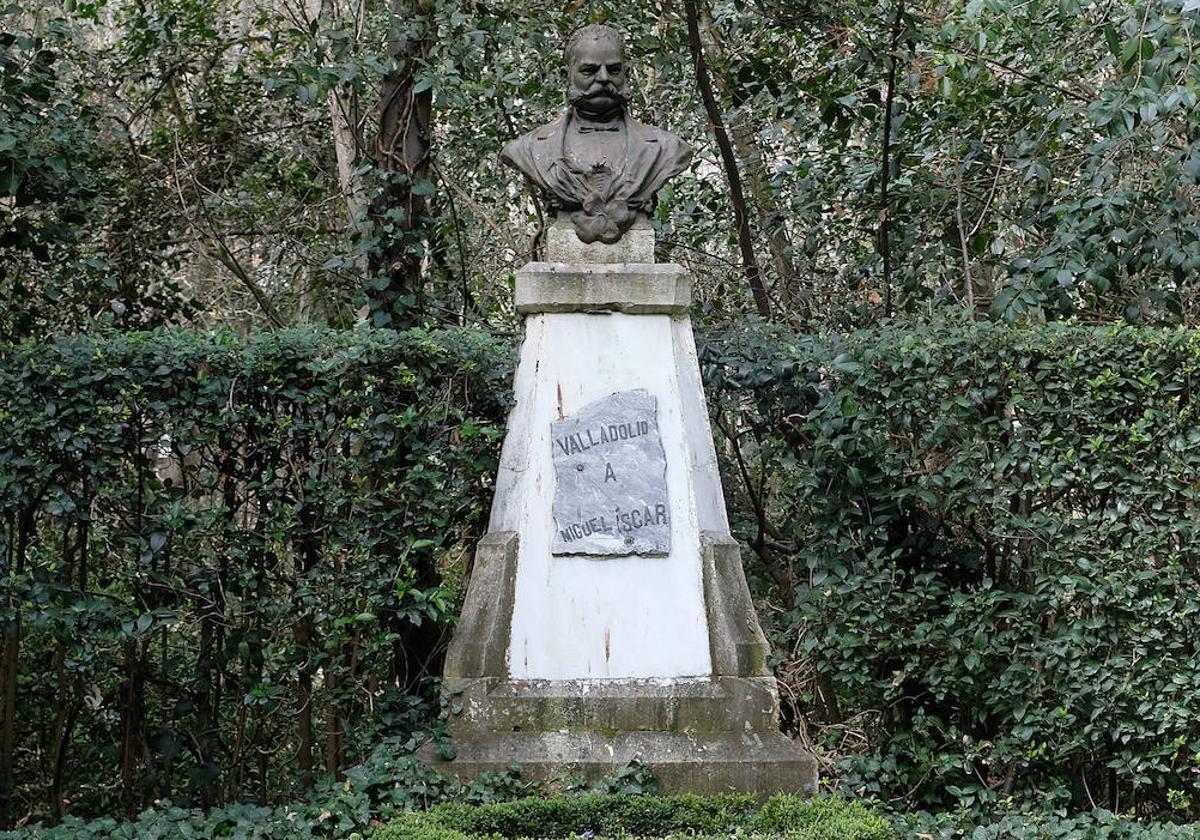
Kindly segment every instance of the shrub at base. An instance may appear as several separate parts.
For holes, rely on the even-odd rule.
[[[595,796],[536,798],[477,806],[445,804],[424,812],[408,814],[376,832],[372,840],[466,840],[470,838],[516,838],[617,837],[636,838],[756,836],[764,838],[785,837],[791,840],[890,840],[894,837],[887,821],[863,805],[836,798],[806,799],[783,795],[771,798],[759,811],[752,797],[736,795],[703,797]]]

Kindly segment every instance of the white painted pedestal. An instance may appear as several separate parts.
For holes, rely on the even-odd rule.
[[[730,537],[690,321],[690,281],[681,267],[667,263],[530,263],[517,273],[516,300],[526,331],[515,381],[516,404],[510,415],[487,537],[480,544],[461,619],[446,659],[445,685],[463,711],[450,721],[458,757],[439,768],[467,777],[519,763],[527,776],[544,778],[563,771],[593,777],[613,773],[635,756],[657,773],[662,791],[809,791],[816,785],[815,761],[778,732],[778,701],[774,680],[764,663],[768,649],[750,601],[736,543]],[[671,547],[667,556],[552,556],[554,477],[550,423],[602,397],[642,388],[656,398],[670,509]],[[573,233],[555,228],[551,255],[574,255]],[[621,243],[588,250],[590,259],[628,255]],[[643,254],[646,231],[631,239]]]
[[[518,405],[511,414],[489,531],[516,531],[520,536],[508,674],[514,679],[657,678],[707,676],[713,672],[705,622],[700,556],[701,519],[715,516],[710,498],[703,514],[698,496],[719,495],[711,441],[687,435],[684,418],[698,410],[684,399],[683,392],[695,393],[697,368],[691,331],[687,316],[571,313],[529,315],[517,378]],[[551,458],[551,421],[606,395],[636,388],[647,390],[657,398],[658,421],[666,457],[672,547],[669,556],[552,556],[554,469]],[[705,530],[727,530],[723,522],[710,522]]]

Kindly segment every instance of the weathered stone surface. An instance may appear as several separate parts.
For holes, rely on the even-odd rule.
[[[439,771],[470,779],[519,764],[523,778],[542,779],[565,773],[595,778],[614,773],[635,757],[649,766],[665,792],[811,792],[817,780],[814,757],[780,733],[777,685],[766,666],[768,646],[760,630],[740,562],[740,549],[729,532],[689,319],[690,285],[684,269],[672,265],[531,263],[517,273],[518,309],[530,313],[489,528],[521,536],[480,552],[443,685],[458,713],[448,720],[458,758],[448,763],[425,753]],[[554,451],[564,413],[574,420],[594,404],[638,388],[653,396],[673,529],[669,554],[616,556],[568,555],[553,551],[558,471]],[[566,446],[566,458],[601,453],[590,441]],[[509,556],[498,546],[512,546],[516,576],[508,578]],[[512,623],[498,618],[511,596]]]
[[[734,733],[752,731],[768,733],[778,730],[778,700],[773,677],[713,677],[669,680],[605,680],[506,681],[487,678],[447,681],[445,690],[452,693],[459,712],[448,721],[456,739],[469,739],[481,734],[517,731],[626,732],[644,731]]]
[[[516,380],[516,404],[510,416],[497,482],[490,530],[521,533],[509,659],[512,676],[524,679],[595,679],[703,676],[712,673],[701,578],[700,541],[695,525],[714,530],[706,513],[720,503],[694,501],[702,485],[705,493],[720,487],[693,472],[692,463],[712,464],[714,457],[693,454],[693,448],[712,449],[711,434],[689,437],[678,382],[699,380],[698,373],[687,379],[679,368],[696,365],[688,320],[664,315],[647,316],[571,313],[528,317]],[[600,561],[588,555],[553,555],[555,472],[553,463],[552,422],[610,394],[633,388],[645,388],[657,399],[659,429],[666,455],[672,531],[671,552],[667,557],[631,555]]]
[[[746,677],[771,676],[765,660],[770,648],[758,622],[740,558],[740,547],[736,540],[723,533],[704,532],[702,538],[703,581],[710,647],[715,673]]]
[[[702,678],[594,680],[517,680],[486,676],[445,680],[444,688],[457,711],[448,721],[457,755],[451,762],[439,758],[428,748],[423,759],[443,773],[471,780],[486,772],[502,772],[517,764],[524,779],[542,780],[566,773],[592,779],[614,774],[635,757],[651,768],[663,793],[750,792],[764,798],[776,792],[810,794],[816,789],[816,759],[778,731],[779,707],[775,681],[765,666],[766,642],[758,626],[740,564],[738,544],[723,533],[703,534],[705,600],[708,610],[714,675]],[[495,592],[494,574],[478,579],[485,592]],[[478,580],[472,579],[467,603],[473,603]]]
[[[671,536],[670,507],[667,493],[665,453],[659,433],[655,397],[647,391],[638,389],[616,393],[588,404],[577,413],[551,423],[551,444],[556,483],[553,506],[555,529],[551,553],[600,556],[656,555],[669,553]]]
[[[510,639],[519,537],[514,531],[486,534],[477,545],[474,564],[460,619],[447,651],[444,672],[446,680],[480,677],[507,677],[507,656]]]
[[[647,219],[640,219],[615,243],[610,244],[599,241],[585,243],[580,240],[568,217],[560,214],[546,232],[546,261],[571,264],[617,264],[624,263],[645,264],[654,263],[655,233]]]
[[[705,794],[736,792],[757,794],[762,800],[778,791],[811,796],[816,790],[817,771],[815,758],[778,731],[735,733],[646,732],[605,733],[549,732],[507,732],[456,743],[457,755],[453,761],[441,760],[430,750],[423,751],[424,760],[441,773],[471,780],[486,772],[502,773],[517,765],[524,780],[547,780],[565,774],[592,780],[613,775],[635,758],[651,768],[662,794],[694,793]]]
[[[523,314],[585,312],[589,313],[620,312],[631,314],[652,314],[685,315],[691,304],[691,279],[683,267],[673,264],[616,263],[611,265],[595,264],[585,265],[554,262],[530,262],[516,272],[515,302],[517,311]]]

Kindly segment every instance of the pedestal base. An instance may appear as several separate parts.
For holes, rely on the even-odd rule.
[[[450,720],[455,738],[471,738],[496,733],[523,732],[596,733],[641,732],[734,733],[778,731],[778,702],[774,677],[717,676],[705,678],[684,678],[653,680],[585,680],[513,681],[487,677],[458,681],[447,680],[443,691],[461,711]]]
[[[696,678],[630,679],[514,680],[507,675],[509,628],[505,620],[511,608],[518,542],[516,533],[490,534],[480,542],[462,618],[447,657],[444,691],[455,712],[449,721],[457,757],[446,761],[428,749],[423,757],[435,770],[466,779],[519,766],[523,778],[542,781],[565,776],[594,780],[617,773],[635,758],[651,769],[662,793],[713,793],[737,791],[764,796],[781,791],[807,795],[816,790],[816,760],[778,731],[779,707],[774,678],[765,667],[766,644],[757,624],[741,567],[738,544],[722,534],[703,535],[703,586],[710,647],[716,675]]]
[[[589,781],[616,774],[635,758],[647,765],[657,780],[659,794],[752,793],[762,798],[781,792],[808,795],[815,793],[817,774],[815,759],[778,732],[718,733],[666,732],[645,731],[608,734],[593,732],[528,732],[492,733],[487,736],[455,740],[457,755],[451,762],[429,755],[425,758],[433,769],[468,780],[487,772],[502,773],[518,765],[523,779],[543,781],[555,778],[581,777]]]
[[[516,273],[516,307],[528,319],[487,535],[480,541],[460,620],[446,657],[443,688],[455,712],[448,721],[457,757],[447,762],[428,752],[427,761],[443,773],[469,778],[518,766],[526,779],[612,776],[636,758],[655,774],[662,792],[813,793],[817,779],[815,759],[780,733],[778,691],[766,661],[769,648],[754,611],[736,540],[731,539],[689,318],[690,282],[682,267],[649,263],[638,237],[593,249],[597,263],[581,264],[561,229],[549,257],[570,262],[531,263]],[[605,459],[604,476],[652,469],[670,532],[662,552],[556,553],[554,511],[560,486],[573,488],[571,499],[608,498],[614,515],[622,506],[583,481],[560,481],[554,446],[577,453],[552,434],[554,426],[607,398],[636,391],[653,399],[653,424],[665,465]]]

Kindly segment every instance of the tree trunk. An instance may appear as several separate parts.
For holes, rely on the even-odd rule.
[[[367,293],[373,325],[402,327],[417,323],[421,317],[423,288],[422,273],[426,220],[426,198],[433,190],[429,179],[432,85],[421,73],[430,48],[429,33],[431,26],[429,0],[392,0],[392,33],[388,52],[397,67],[383,78],[379,110],[379,129],[375,159],[383,187],[369,208],[378,242],[370,255]]]
[[[16,818],[15,807],[15,779],[14,775],[16,698],[20,659],[21,617],[19,602],[10,594],[8,598],[13,617],[3,625],[3,648],[0,652],[0,714],[2,718],[0,725],[0,826],[9,827]],[[10,536],[9,549],[9,567],[16,576],[24,572],[24,561],[35,523],[35,503],[31,503],[17,516],[15,551]]]
[[[366,203],[365,192],[362,176],[356,171],[359,145],[354,116],[357,112],[355,91],[349,87],[330,90],[327,97],[327,104],[330,115],[334,145],[338,168],[339,185],[347,208],[348,221],[352,224],[360,218]]]
[[[357,91],[350,85],[337,85],[327,93],[327,104],[337,165],[339,187],[347,210],[347,224],[352,226],[362,221],[367,203],[367,191],[362,174],[358,169],[362,140],[358,131],[358,103]],[[321,29],[336,28],[338,24],[333,0],[322,0],[320,11]],[[315,301],[309,300],[307,285],[303,290],[305,299],[301,307],[300,320],[307,322]],[[360,278],[366,279],[367,260],[360,256],[355,259]]]
[[[765,318],[771,317],[771,306],[763,281],[761,269],[754,251],[752,234],[737,161],[713,91],[699,32],[699,17],[696,0],[685,0],[684,4],[687,21],[690,48],[697,82],[709,121],[716,138],[729,187],[739,248],[746,277],[758,312]]]
[[[326,720],[325,759],[325,768],[327,773],[335,778],[341,778],[341,767],[343,732],[341,716],[332,699],[326,705],[325,716]],[[337,685],[337,679],[331,679],[328,684],[332,694]]]
[[[211,573],[207,578],[209,592],[201,591],[196,609],[199,632],[192,695],[195,719],[195,729],[193,733],[193,748],[197,763],[202,771],[207,772],[214,764],[219,743],[219,711],[214,704],[214,686],[218,678],[217,657],[217,627],[223,616],[218,608],[215,591],[221,584]],[[198,786],[195,792],[196,805],[209,808],[217,802],[217,785],[211,781]]]
[[[124,818],[131,819],[141,809],[140,759],[143,743],[145,703],[145,664],[137,640],[129,640],[124,644],[125,682],[122,693],[121,712],[120,773],[122,784],[121,811]]]
[[[770,179],[755,129],[751,123],[748,110],[742,106],[745,96],[727,65],[725,49],[719,33],[713,25],[710,12],[706,7],[701,10],[699,30],[703,47],[712,58],[710,68],[714,84],[721,96],[735,107],[730,124],[730,135],[745,172],[750,197],[758,213],[760,227],[767,238],[768,247],[778,279],[779,296],[786,309],[791,309],[798,304],[807,309],[811,292],[800,288],[799,280],[792,256],[792,245],[786,224],[786,217],[770,184]]]
[[[314,779],[313,675],[316,669],[315,660],[316,621],[310,606],[304,601],[303,590],[310,586],[311,574],[320,562],[322,550],[320,525],[327,510],[305,495],[296,499],[299,504],[299,526],[296,530],[298,561],[292,595],[292,608],[296,617],[293,632],[297,660],[298,718],[297,728],[298,746],[297,756],[301,785],[307,789],[313,787]],[[314,446],[312,439],[306,435],[297,440],[296,450],[311,464],[324,455],[319,446]]]
[[[297,760],[300,771],[300,780],[303,788],[311,788],[314,782],[314,739],[312,715],[313,685],[311,665],[314,622],[311,614],[306,614],[295,624],[294,635],[298,654],[305,658],[300,664],[297,678],[299,707],[298,738],[299,742]]]
[[[891,156],[891,140],[898,57],[897,53],[904,29],[903,22],[904,0],[897,0],[896,10],[890,34],[889,67],[887,76],[883,118],[880,187],[878,249],[881,256],[883,269],[883,297],[885,317],[892,317],[893,307],[892,260],[890,236],[891,213],[889,191],[892,165]]]
[[[14,811],[15,803],[14,757],[15,739],[16,689],[19,663],[21,619],[18,611],[10,621],[5,624],[3,636],[3,649],[0,660],[0,671],[2,675],[2,687],[3,723],[0,729],[0,810],[0,826],[10,827],[16,816]]]
[[[51,815],[54,823],[61,822],[63,815],[63,786],[68,753],[76,722],[82,706],[83,685],[77,679],[73,694],[65,689],[60,695],[60,701],[66,710],[65,719],[56,739],[56,746],[50,794]]]

